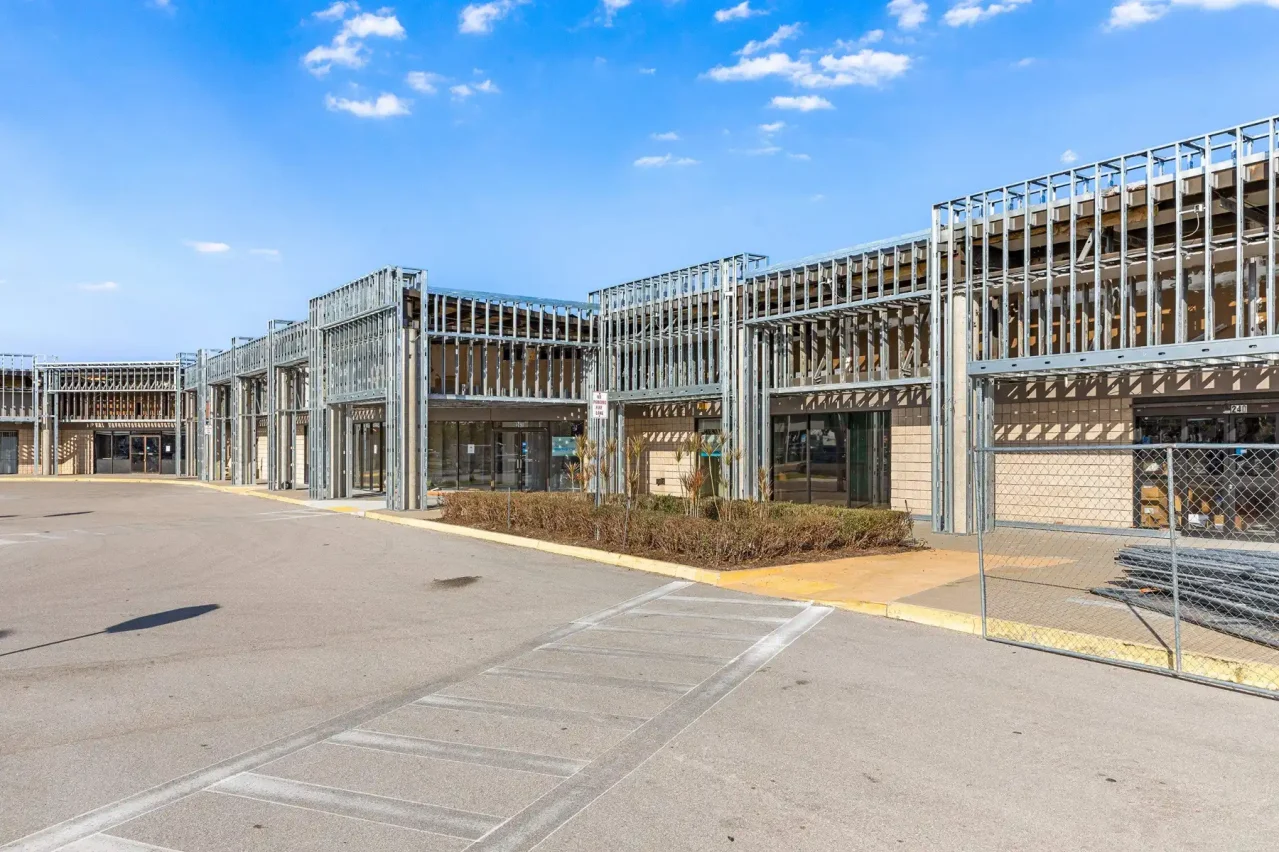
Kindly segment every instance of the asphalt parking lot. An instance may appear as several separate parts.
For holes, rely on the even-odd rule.
[[[193,487],[105,483],[0,483],[0,845],[3,849],[213,852],[236,850],[707,850],[1271,848],[1279,820],[1279,702],[1005,646],[935,629],[678,583],[592,563]]]

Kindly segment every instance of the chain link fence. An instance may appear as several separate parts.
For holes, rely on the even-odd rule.
[[[1160,671],[1279,697],[1279,447],[1272,445],[991,446],[978,454],[976,502],[980,538],[983,630],[987,638]]]

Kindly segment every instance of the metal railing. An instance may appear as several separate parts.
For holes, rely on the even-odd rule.
[[[1279,698],[1279,444],[1147,444],[1143,445],[989,446],[976,453],[975,470],[983,635],[990,639],[1141,668]]]

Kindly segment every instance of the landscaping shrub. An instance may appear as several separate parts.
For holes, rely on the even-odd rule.
[[[811,558],[824,552],[901,546],[911,538],[911,522],[908,514],[898,511],[739,501],[713,500],[701,503],[698,516],[690,517],[683,499],[649,496],[638,499],[627,520],[624,503],[614,500],[601,506],[579,493],[516,493],[508,495],[504,492],[462,491],[447,494],[443,502],[444,522],[602,548],[719,566]]]

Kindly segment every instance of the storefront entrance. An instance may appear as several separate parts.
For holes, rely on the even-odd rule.
[[[773,418],[773,496],[775,500],[854,507],[888,507],[891,497],[890,464],[890,413],[885,411],[846,413],[841,412],[778,416]]]
[[[500,490],[547,490],[547,473],[549,441],[549,432],[545,429],[524,429],[512,430],[494,429],[494,487]]]
[[[95,451],[94,472],[100,474],[170,474],[175,473],[174,450],[174,433],[131,432],[96,432],[94,442]]]
[[[385,472],[384,431],[383,424],[379,422],[358,422],[353,424],[353,449],[351,489],[353,493],[376,494],[385,492]]]
[[[16,431],[5,431],[0,433],[0,475],[12,475],[18,473],[18,436]]]
[[[1187,534],[1279,540],[1279,401],[1244,397],[1199,399],[1185,398],[1136,401],[1134,431],[1137,444],[1190,444],[1173,452],[1175,479],[1173,504],[1178,528]],[[1168,504],[1166,456],[1160,451],[1134,453],[1135,504],[1133,525],[1146,527],[1166,525]]]
[[[443,421],[431,420],[428,432],[428,478],[432,488],[452,489],[463,488],[534,491],[539,490],[568,490],[574,487],[569,474],[569,465],[576,460],[576,439],[583,429],[582,421]]]

